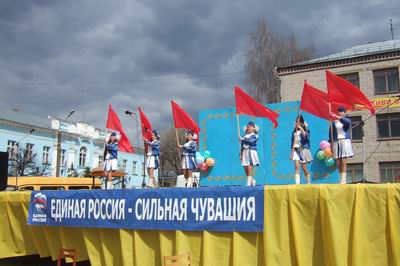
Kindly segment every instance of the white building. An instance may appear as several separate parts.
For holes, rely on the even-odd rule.
[[[68,169],[72,167],[81,175],[88,166],[91,169],[103,164],[103,157],[105,138],[108,131],[96,128],[86,123],[67,121],[56,118],[44,118],[33,115],[17,109],[7,109],[0,112],[0,151],[8,151],[10,156],[15,149],[17,142],[19,147],[24,147],[30,154],[36,154],[36,163],[40,166],[46,166],[48,170],[47,175],[56,176],[57,136],[57,131],[61,130],[60,169],[60,176],[67,176]],[[136,154],[119,152],[119,163],[120,169],[126,171],[127,183],[127,187],[131,186],[140,187],[143,179],[143,168],[144,158],[142,149],[135,148]],[[146,183],[148,184],[147,176]]]

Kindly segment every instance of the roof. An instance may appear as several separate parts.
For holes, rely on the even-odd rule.
[[[1,110],[0,115],[0,119],[2,119],[15,122],[22,124],[49,129],[50,129],[51,125],[51,121],[47,118],[45,118],[31,114],[16,108],[13,108],[9,109],[5,109]]]
[[[362,44],[361,45],[357,45],[347,48],[343,51],[324,56],[309,60],[296,63],[291,65],[284,66],[277,68],[285,68],[313,64],[326,62],[338,60],[354,58],[371,55],[391,52],[396,51],[400,51],[400,39],[393,40],[383,41],[378,42]]]

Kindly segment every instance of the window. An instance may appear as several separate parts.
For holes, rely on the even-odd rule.
[[[380,173],[380,177],[381,183],[396,182],[400,182],[400,162],[380,162],[379,165]]]
[[[132,163],[132,175],[137,175],[137,163],[138,162],[134,161]]]
[[[33,154],[33,152],[34,144],[28,143],[26,145],[26,154],[27,158],[32,158]]]
[[[398,68],[389,68],[391,69],[375,70],[373,73],[374,77],[375,89],[375,94],[390,93],[392,93],[400,91],[399,84],[399,77]]]
[[[363,126],[362,117],[360,116],[355,116],[351,117],[348,117],[351,119],[352,123],[352,128],[350,132],[351,138],[351,140],[356,141],[362,141],[363,137]]]
[[[8,140],[7,145],[7,149],[8,155],[10,159],[13,158],[15,158],[17,151],[16,141],[10,140]]]
[[[361,163],[355,163],[353,164],[348,164],[347,167],[347,183],[352,183],[360,181],[363,179],[363,164]]]
[[[49,164],[49,157],[50,147],[46,146],[43,146],[42,162],[44,164]]]
[[[124,159],[122,161],[122,166],[121,166],[124,171],[126,170],[127,161],[128,160]]]
[[[103,165],[104,161],[103,155],[99,155],[98,161],[98,165],[101,166]]]
[[[60,162],[61,166],[66,166],[66,151],[65,149],[61,149],[60,152]]]
[[[400,137],[400,113],[391,113],[389,114],[380,114],[376,115],[377,120],[378,134],[378,138],[382,139],[387,138],[396,138]]]
[[[339,75],[339,76],[345,79],[350,82],[354,85],[359,88],[359,77],[358,72],[353,73],[343,74]]]
[[[79,166],[84,167],[86,164],[87,153],[87,149],[86,147],[82,147],[80,148],[79,159]]]

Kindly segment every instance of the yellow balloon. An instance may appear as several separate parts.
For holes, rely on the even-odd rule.
[[[206,163],[206,165],[210,167],[214,166],[215,162],[216,161],[212,158],[208,158],[205,163]]]

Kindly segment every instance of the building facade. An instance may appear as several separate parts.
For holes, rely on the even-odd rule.
[[[355,157],[349,160],[348,171],[348,182],[359,181],[364,177],[369,181],[385,183],[390,182],[400,182],[400,103],[399,99],[400,93],[399,77],[400,55],[400,40],[384,41],[351,47],[341,52],[324,57],[318,58],[288,66],[278,67],[277,74],[281,83],[281,101],[299,101],[301,96],[305,79],[312,85],[326,92],[325,70],[328,69],[351,82],[361,89],[366,96],[371,100],[376,107],[377,114],[372,117],[368,111],[353,111],[348,114],[353,122],[352,139]],[[364,120],[364,125],[354,126]],[[327,125],[327,139],[328,137],[328,123]]]
[[[83,175],[86,168],[92,169],[102,165],[104,160],[103,156],[105,140],[107,134],[106,130],[99,129],[86,123],[73,122],[55,118],[43,118],[22,111],[17,109],[7,109],[0,112],[0,151],[7,151],[10,158],[15,155],[17,149],[24,149],[31,155],[36,154],[35,158],[35,162],[37,166],[45,169],[44,175],[55,176],[56,172],[57,144],[57,132],[61,130],[60,169],[60,176]],[[144,173],[143,168],[144,159],[143,154],[143,149],[136,148],[136,153],[129,153],[119,152],[119,167],[126,172],[127,182],[127,187],[140,187],[142,183]],[[148,178],[145,172],[146,181],[148,185]]]

